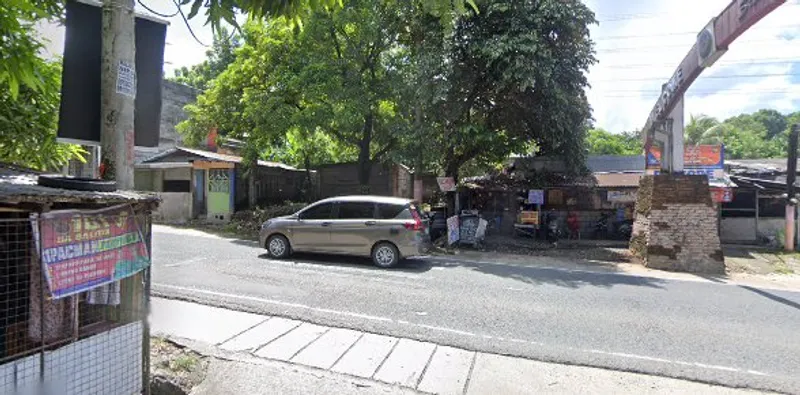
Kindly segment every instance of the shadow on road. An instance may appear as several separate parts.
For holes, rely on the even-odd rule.
[[[656,288],[663,288],[664,280],[656,278],[627,275],[619,272],[603,272],[581,271],[546,267],[522,266],[487,263],[464,262],[457,265],[482,273],[512,279],[533,285],[542,285],[546,284],[575,289],[585,286],[591,286],[609,288],[619,285],[626,285]]]
[[[739,287],[765,297],[772,300],[783,304],[796,309],[800,310],[800,303],[795,302],[793,301],[779,296],[761,289],[756,288],[748,286],[740,285]]]
[[[230,239],[230,242],[233,244],[256,248],[260,247],[259,242],[258,240],[238,239]]]
[[[547,267],[521,266],[512,264],[449,260],[445,261],[430,257],[407,259],[402,261],[397,267],[390,269],[384,269],[374,266],[369,258],[305,253],[297,253],[290,258],[290,262],[296,262],[324,267],[347,267],[371,270],[378,272],[400,272],[421,274],[429,271],[435,267],[446,268],[464,268],[481,273],[512,279],[532,285],[543,285],[547,284],[570,288],[576,288],[587,286],[610,288],[617,285],[626,285],[656,288],[663,288],[664,280],[656,278],[626,275],[619,272],[605,272],[580,271]],[[258,256],[263,259],[270,259],[266,253]]]
[[[395,271],[413,273],[423,273],[429,271],[433,266],[431,263],[421,259],[405,260],[401,261],[396,267],[389,269],[385,269],[374,266],[370,258],[354,256],[336,255],[305,253],[294,253],[287,261],[314,265],[324,267],[347,267],[379,271]],[[272,259],[266,252],[258,257],[262,259]]]

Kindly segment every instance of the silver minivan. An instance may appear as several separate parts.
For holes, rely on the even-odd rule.
[[[401,198],[372,196],[345,196],[326,199],[314,203],[293,215],[271,219],[262,224],[259,237],[260,242],[272,258],[286,258],[293,252],[307,252],[369,256],[377,266],[386,268],[394,266],[403,258],[425,254],[430,247],[430,239],[428,221],[418,209],[413,201]]]

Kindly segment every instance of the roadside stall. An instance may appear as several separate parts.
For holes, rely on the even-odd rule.
[[[0,164],[0,378],[0,394],[41,393],[42,386],[59,389],[59,394],[110,393],[142,393],[147,389],[149,366],[149,331],[147,316],[149,305],[151,213],[159,205],[156,196],[124,191],[91,191],[86,184],[78,186],[72,181],[46,177],[33,171]]]

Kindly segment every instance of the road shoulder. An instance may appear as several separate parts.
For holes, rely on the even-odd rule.
[[[206,379],[192,392],[198,394],[271,393],[296,394],[314,393],[321,394],[353,393],[358,394],[409,394],[418,392],[450,394],[609,393],[687,393],[742,394],[755,392],[649,375],[535,361],[443,346],[431,343],[317,325],[277,317],[261,316],[191,303],[154,298],[151,324],[154,335],[166,337],[212,359]],[[224,318],[225,326],[208,324]]]

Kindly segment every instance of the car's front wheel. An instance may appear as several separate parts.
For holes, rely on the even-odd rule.
[[[377,267],[388,268],[395,266],[399,262],[400,258],[399,251],[395,245],[387,242],[382,242],[377,244],[376,244],[372,251],[372,260]]]
[[[291,248],[288,239],[282,235],[273,235],[268,238],[265,246],[267,250],[269,255],[273,258],[280,259],[285,258],[289,256],[291,252]]]

